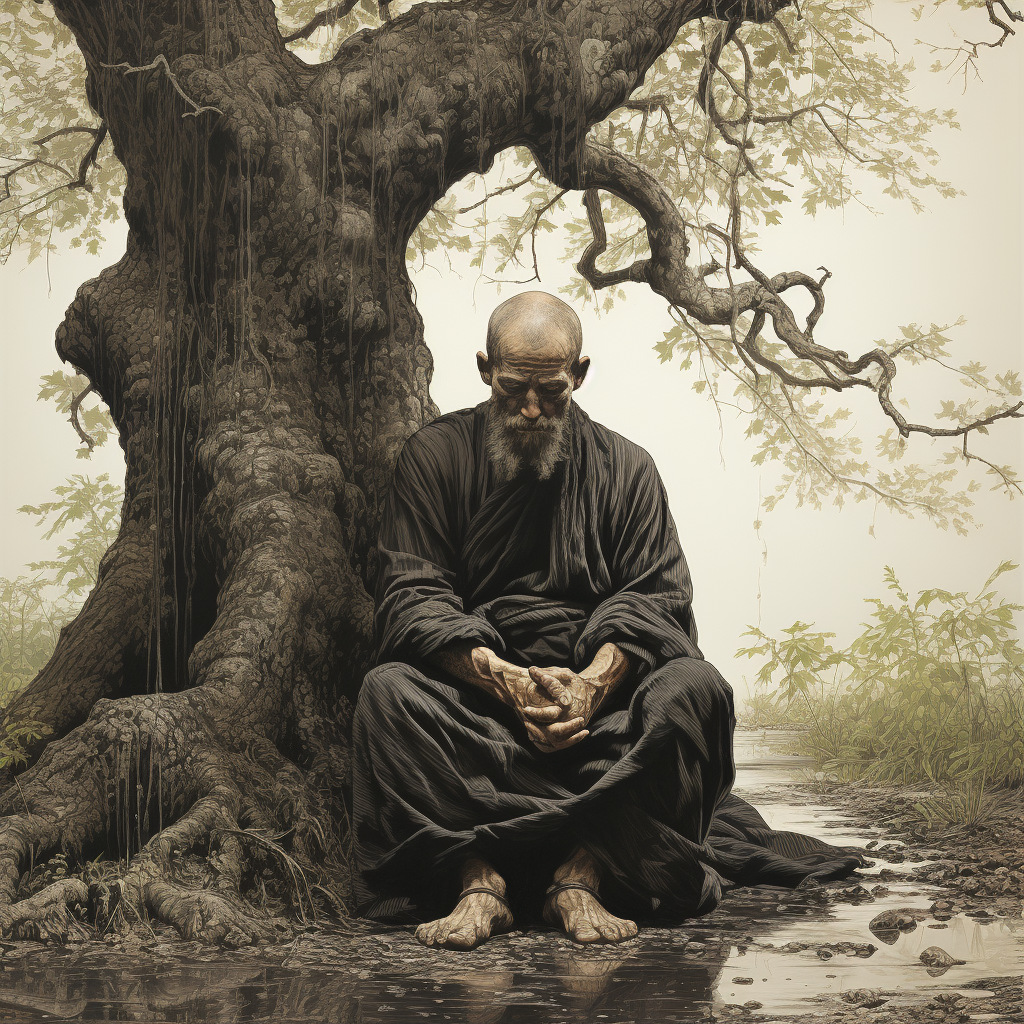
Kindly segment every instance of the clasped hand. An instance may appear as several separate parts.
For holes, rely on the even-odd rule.
[[[584,675],[563,667],[544,668],[535,666],[524,668],[509,663],[492,654],[476,661],[478,670],[490,677],[524,724],[530,739],[539,750],[549,752],[569,748],[589,736],[587,726],[597,703],[600,687]]]

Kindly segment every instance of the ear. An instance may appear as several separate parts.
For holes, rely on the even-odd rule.
[[[590,364],[590,359],[586,356],[582,356],[577,360],[572,369],[573,379],[573,390],[578,389],[582,384],[587,374]]]
[[[478,351],[476,357],[478,370],[483,381],[489,388],[492,383],[492,371],[491,364],[486,354],[482,351]]]

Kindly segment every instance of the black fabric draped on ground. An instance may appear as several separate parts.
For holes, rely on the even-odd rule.
[[[569,406],[568,457],[548,481],[526,474],[505,484],[495,481],[486,454],[486,404],[439,419],[410,438],[399,460],[381,528],[377,624],[380,663],[365,678],[354,720],[354,818],[360,913],[388,920],[424,920],[451,911],[459,890],[459,866],[471,854],[489,860],[505,878],[514,908],[534,912],[555,868],[582,842],[602,865],[601,895],[612,912],[679,919],[708,913],[730,887],[761,884],[794,887],[804,879],[840,877],[862,863],[862,854],[792,833],[772,831],[751,806],[733,795],[732,690],[698,649],[689,575],[659,476],[648,453]],[[563,751],[543,754],[532,745],[514,712],[500,701],[429,664],[430,653],[456,640],[484,645],[516,664],[584,668],[606,641],[630,652],[638,669],[598,711],[585,741]]]

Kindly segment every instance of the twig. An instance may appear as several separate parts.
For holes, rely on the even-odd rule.
[[[164,55],[160,53],[150,64],[142,66],[134,66],[127,63],[111,64],[101,63],[102,67],[109,69],[124,69],[125,75],[163,68],[174,89],[183,100],[194,108],[194,110],[183,112],[182,117],[195,117],[204,112],[214,112],[223,115],[223,111],[213,106],[201,106],[183,90]]]
[[[535,167],[528,175],[519,180],[500,187],[487,194],[479,201],[467,207],[455,209],[456,214],[464,214],[472,211],[485,203],[490,199],[496,196],[515,190],[533,179],[539,170]]]

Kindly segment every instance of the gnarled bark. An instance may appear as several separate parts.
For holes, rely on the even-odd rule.
[[[765,0],[590,0],[557,6],[476,1],[421,5],[375,31],[356,34],[324,66],[306,66],[284,47],[269,0],[53,0],[86,56],[89,96],[127,170],[128,249],[122,261],[82,287],[57,338],[59,352],[86,375],[111,408],[128,462],[124,523],[94,592],[48,665],[8,712],[8,722],[34,716],[52,729],[48,744],[30,752],[33,763],[4,795],[0,839],[0,926],[13,935],[57,937],[76,925],[62,907],[89,901],[102,916],[149,912],[175,923],[183,934],[236,943],[268,938],[273,927],[243,902],[256,866],[272,860],[284,875],[322,864],[318,881],[344,906],[346,716],[370,654],[373,550],[379,509],[400,444],[437,412],[427,392],[432,368],[405,266],[406,242],[431,205],[464,175],[486,169],[507,146],[527,145],[566,187],[587,187],[586,131],[627,99],[685,21],[704,16],[766,19],[780,4]],[[125,877],[89,892],[64,881],[18,903],[19,878],[30,862],[58,849],[75,857],[103,849],[132,859]],[[209,857],[204,883],[184,878],[175,864],[190,852]]]

